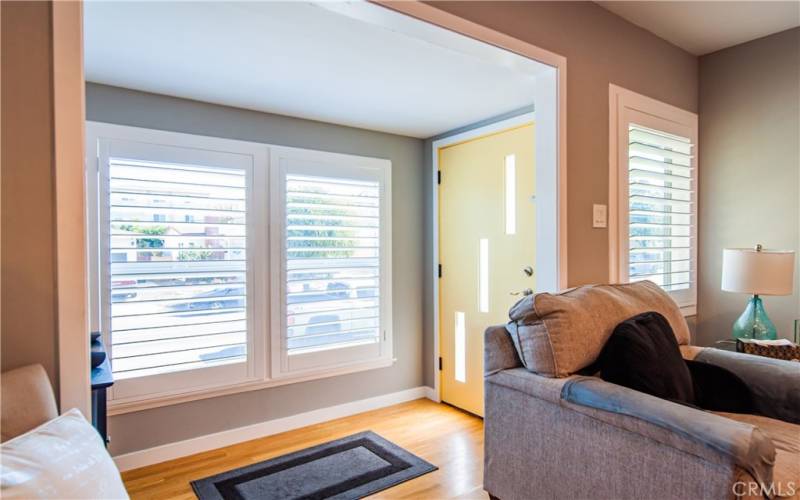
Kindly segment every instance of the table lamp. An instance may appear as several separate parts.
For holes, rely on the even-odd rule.
[[[760,244],[753,249],[737,248],[723,250],[722,281],[721,288],[725,291],[752,294],[744,311],[733,325],[733,338],[775,340],[777,336],[776,328],[766,314],[760,295],[789,295],[793,293],[794,264],[794,251],[764,250]]]

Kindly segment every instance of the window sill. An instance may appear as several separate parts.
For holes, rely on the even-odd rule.
[[[691,317],[696,315],[696,305],[688,305],[684,306],[681,306],[680,309],[681,312],[684,317]]]
[[[239,383],[217,388],[178,393],[156,395],[145,399],[109,401],[108,410],[109,416],[131,413],[150,409],[245,392],[331,377],[392,366],[397,360],[393,358],[387,358],[352,364],[319,372],[277,379],[265,379]]]

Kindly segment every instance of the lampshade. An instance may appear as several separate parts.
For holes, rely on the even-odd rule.
[[[760,250],[743,248],[723,249],[722,283],[721,287],[723,291],[746,293],[757,295],[790,295],[793,291],[794,263],[794,252],[779,250]]]

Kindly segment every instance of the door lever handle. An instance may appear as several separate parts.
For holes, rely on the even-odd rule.
[[[510,295],[516,296],[520,295],[525,296],[532,295],[534,291],[530,288],[523,289],[525,290],[514,292],[510,292]]]

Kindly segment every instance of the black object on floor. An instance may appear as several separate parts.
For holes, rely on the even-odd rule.
[[[192,482],[192,487],[200,500],[224,499],[252,500],[257,499],[338,499],[358,499],[438,469],[437,467],[370,431],[367,431],[296,452]]]

